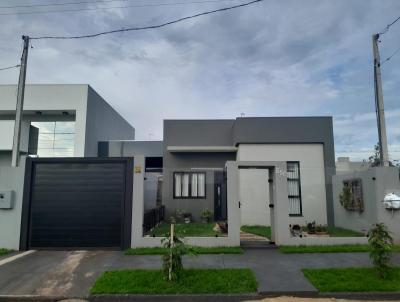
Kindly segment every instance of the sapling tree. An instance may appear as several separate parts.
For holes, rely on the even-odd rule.
[[[386,278],[388,273],[390,269],[391,250],[393,243],[393,239],[390,234],[385,224],[381,223],[378,223],[373,226],[369,232],[369,239],[368,239],[371,250],[370,253],[370,258],[371,258],[375,268],[381,278]]]
[[[187,247],[182,239],[174,234],[174,224],[171,224],[170,233],[166,234],[164,238],[162,239],[163,245],[167,249],[167,253],[163,257],[163,270],[164,278],[169,281],[174,281],[179,279],[180,274],[183,270],[182,257],[185,254],[194,254],[191,248]]]

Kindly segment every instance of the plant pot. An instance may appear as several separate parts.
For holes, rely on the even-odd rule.
[[[191,223],[191,219],[189,218],[184,218],[185,225],[186,224],[187,224]]]

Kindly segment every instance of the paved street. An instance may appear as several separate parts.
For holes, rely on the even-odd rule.
[[[38,251],[14,261],[0,266],[0,295],[39,295],[63,297],[85,297],[89,295],[90,288],[98,276],[106,270],[131,269],[139,268],[146,269],[156,269],[161,267],[161,256],[125,256],[119,251]],[[283,254],[276,250],[267,249],[265,250],[249,249],[242,255],[200,255],[196,257],[184,257],[184,267],[203,268],[251,268],[254,272],[259,284],[259,292],[264,293],[316,293],[315,289],[302,275],[301,268],[346,267],[371,265],[367,254],[363,253],[314,254]],[[393,259],[395,264],[400,266],[400,254],[396,254]]]

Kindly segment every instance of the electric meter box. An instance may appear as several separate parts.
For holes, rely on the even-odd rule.
[[[13,207],[13,191],[0,191],[0,209],[12,209]]]

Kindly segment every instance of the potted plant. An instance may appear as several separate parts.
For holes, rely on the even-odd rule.
[[[184,224],[185,223],[187,224],[191,223],[192,219],[192,217],[191,213],[183,213]]]
[[[307,233],[310,234],[315,234],[316,232],[316,222],[314,221],[310,223],[307,223]]]
[[[201,213],[201,219],[203,223],[209,223],[211,220],[213,214],[210,210],[206,209]]]

